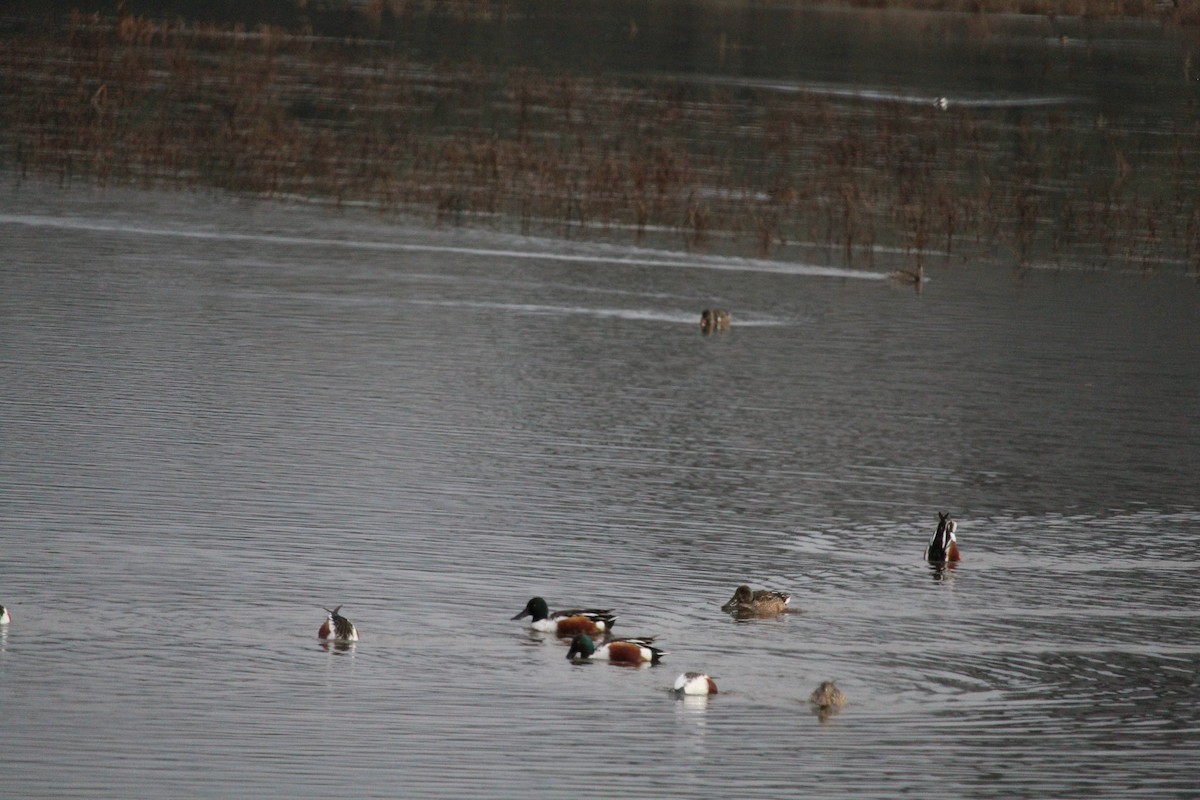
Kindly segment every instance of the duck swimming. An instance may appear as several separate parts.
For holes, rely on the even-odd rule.
[[[827,711],[841,708],[849,703],[847,697],[838,688],[833,681],[824,681],[811,694],[809,698],[810,703],[822,711]]]
[[[791,596],[786,593],[769,590],[753,590],[747,585],[740,585],[735,591],[731,599],[720,608],[726,612],[746,616],[770,616],[787,612]]]
[[[527,616],[531,617],[530,627],[535,630],[554,634],[561,637],[573,636],[580,633],[592,635],[607,633],[615,625],[616,617],[610,609],[576,609],[551,612],[546,601],[541,596],[530,599],[523,610],[511,618],[516,621]]]
[[[666,653],[653,645],[654,637],[638,637],[609,640],[598,648],[587,634],[577,634],[572,640],[567,659],[574,661],[586,661],[593,658],[604,659],[614,663],[638,665],[644,663],[657,664]]]

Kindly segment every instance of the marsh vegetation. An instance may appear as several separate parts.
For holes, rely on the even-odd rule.
[[[967,102],[892,87],[832,89],[827,84],[748,78],[743,67],[726,74],[570,72],[548,65],[428,57],[389,38],[321,35],[308,26],[257,25],[75,12],[14,26],[0,55],[3,164],[21,176],[33,172],[74,180],[213,188],[268,197],[366,206],[458,224],[483,224],[570,235],[665,236],[690,249],[779,256],[798,247],[836,264],[921,269],[928,260],[985,251],[1017,265],[1053,262],[1069,251],[1073,262],[1138,269],[1200,270],[1200,144],[1189,46],[1181,45],[1179,113],[1117,119],[1084,97],[976,95]],[[439,11],[465,40],[476,28],[520,26],[499,7],[476,2]],[[1095,68],[1088,47],[1069,47],[1066,36],[1045,46],[1043,71]],[[377,3],[354,19],[371,30],[399,27],[408,11]],[[744,58],[742,39],[718,35],[705,38],[717,60]],[[986,22],[964,19],[976,36],[992,36]],[[650,35],[632,22],[622,35],[632,41]]]

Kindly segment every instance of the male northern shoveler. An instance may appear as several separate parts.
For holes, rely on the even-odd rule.
[[[10,615],[8,611],[4,606],[0,605],[0,624],[9,624],[11,620]]]
[[[732,598],[720,608],[724,611],[738,615],[753,616],[767,616],[783,613],[789,610],[790,595],[786,593],[768,590],[753,590],[747,585],[741,585],[736,589]]]
[[[657,664],[667,653],[653,646],[654,637],[640,637],[609,640],[598,648],[587,634],[576,634],[572,640],[567,658],[573,660],[606,659],[613,663],[630,664],[639,664],[646,663]]]
[[[833,681],[824,681],[810,694],[809,702],[819,709],[827,711],[840,708],[848,704],[848,699],[838,688]]]
[[[730,328],[731,317],[727,310],[716,308],[707,308],[702,311],[700,322],[702,333],[706,334],[715,331],[726,331]]]
[[[673,688],[676,693],[684,695],[709,695],[718,693],[718,689],[714,680],[707,674],[696,672],[688,672],[679,675],[674,684]]]
[[[957,523],[945,512],[939,512],[939,523],[936,531],[926,548],[924,557],[927,561],[935,563],[958,562],[961,558],[957,547],[955,534]]]
[[[516,621],[527,616],[532,616],[530,626],[535,630],[554,634],[561,637],[572,636],[580,633],[594,635],[606,633],[615,625],[616,617],[611,610],[585,609],[576,609],[550,612],[546,601],[540,597],[534,597],[528,602],[523,610],[511,618]]]
[[[325,608],[329,615],[318,631],[319,638],[343,642],[355,642],[359,640],[359,635],[353,623],[339,613],[342,606],[339,605],[332,610]]]

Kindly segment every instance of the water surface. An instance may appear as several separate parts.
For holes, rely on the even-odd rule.
[[[0,215],[0,547],[5,555],[0,598],[15,618],[0,634],[0,764],[12,797],[612,796],[1191,796],[1200,782],[1197,604],[1200,296],[1184,277],[1033,271],[1020,280],[994,265],[944,265],[919,295],[874,273],[408,225],[360,214],[195,195],[24,185],[6,188]],[[529,635],[509,619],[535,593],[552,602],[615,608],[618,634],[656,634],[669,657],[653,670],[567,664],[564,644]],[[741,624],[718,610],[741,581],[792,592],[800,614]],[[957,516],[964,563],[941,575],[919,559],[940,509]],[[325,607],[341,603],[364,637],[352,650],[322,649],[315,636]],[[680,670],[711,672],[724,692],[706,703],[676,701],[666,691]],[[825,678],[837,679],[852,705],[824,722],[805,705],[807,694]],[[701,337],[698,310],[716,303],[734,312],[729,334]]]

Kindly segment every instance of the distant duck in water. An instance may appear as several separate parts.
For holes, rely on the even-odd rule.
[[[728,310],[713,308],[707,308],[702,311],[700,321],[700,325],[702,333],[707,334],[716,331],[728,331],[731,319]]]
[[[900,283],[916,286],[918,290],[923,282],[923,266],[919,265],[915,270],[901,269],[894,270],[888,274],[889,278]]]
[[[740,616],[772,616],[789,611],[788,605],[791,598],[789,594],[770,590],[753,590],[747,585],[740,585],[735,591],[731,599],[721,606],[723,611]]]
[[[0,625],[5,624],[9,624],[11,620],[10,615],[8,611],[4,606],[0,605]]]
[[[958,562],[961,558],[956,542],[955,530],[958,524],[945,512],[939,512],[939,524],[925,551],[925,560],[934,563]]]
[[[674,692],[681,695],[696,696],[713,695],[718,693],[718,689],[714,680],[707,674],[696,672],[687,672],[678,676],[673,687]]]
[[[586,661],[594,658],[607,660],[614,663],[636,665],[646,663],[657,664],[666,653],[653,645],[654,637],[642,637],[618,639],[611,639],[598,648],[587,634],[577,634],[572,641],[567,657],[571,661]]]
[[[820,711],[827,713],[844,707],[848,702],[847,697],[838,688],[833,681],[824,681],[811,694],[809,698],[810,703]]]
[[[359,635],[353,623],[339,613],[342,606],[340,605],[332,610],[325,609],[329,615],[318,631],[319,638],[339,642],[355,642],[359,640]]]
[[[616,617],[610,609],[574,609],[551,612],[546,601],[541,596],[530,599],[523,610],[511,618],[516,621],[527,616],[531,617],[530,627],[535,630],[563,637],[585,634],[595,635],[606,633],[615,625]]]

